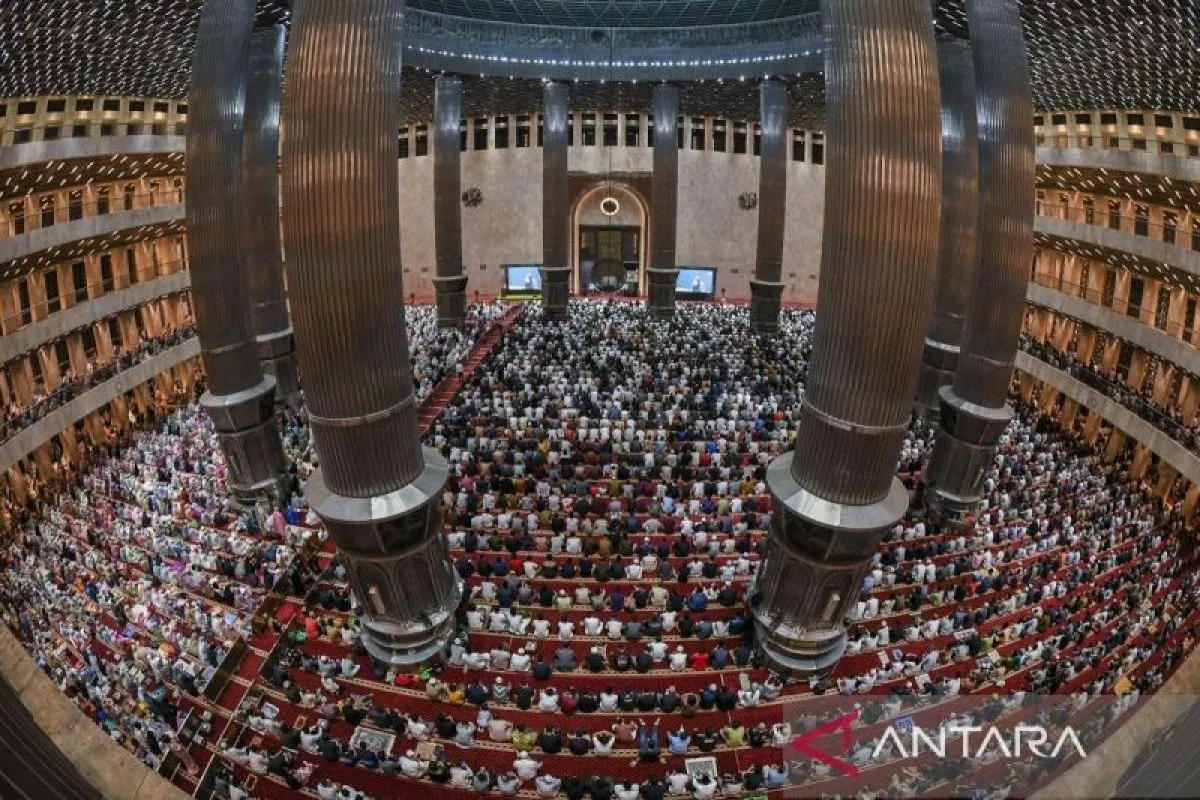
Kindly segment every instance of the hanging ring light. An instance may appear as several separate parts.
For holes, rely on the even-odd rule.
[[[599,207],[602,214],[611,218],[620,212],[620,203],[613,195],[613,183],[612,179],[613,165],[613,147],[607,147],[607,164],[605,176],[606,191]],[[610,50],[609,55],[609,79],[613,78],[613,62],[615,54],[615,31],[608,30]],[[622,117],[618,101],[617,106],[617,114],[618,126]],[[617,97],[615,92],[613,98]]]

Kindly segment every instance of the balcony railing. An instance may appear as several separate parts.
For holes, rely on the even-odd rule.
[[[0,126],[0,143],[13,146],[37,142],[99,137],[150,136],[181,136],[186,134],[186,120],[169,121],[162,119],[108,119],[80,118],[72,119],[65,115],[63,120],[55,121],[42,121],[26,125],[15,123],[7,127]]]
[[[1085,149],[1116,150],[1151,153],[1189,158],[1200,158],[1200,141],[1182,142],[1169,139],[1152,139],[1144,137],[1136,137],[1122,136],[1100,132],[1086,133],[1035,133],[1035,146],[1065,149]]]
[[[1127,385],[1102,374],[1093,366],[1080,363],[1070,356],[1055,349],[1049,345],[1036,342],[1027,336],[1023,336],[1019,347],[1026,353],[1066,373],[1124,406],[1177,441],[1181,445],[1191,451],[1200,453],[1200,425],[1188,426],[1177,412],[1170,412],[1157,407],[1148,399]]]
[[[1176,246],[1184,250],[1200,252],[1200,226],[1195,223],[1189,229],[1177,224],[1168,224],[1152,221],[1148,216],[1116,214],[1098,205],[1092,209],[1054,204],[1040,199],[1035,206],[1039,216],[1095,226],[1101,228],[1144,237]]]
[[[23,328],[44,320],[50,315],[117,291],[115,276],[98,282],[89,282],[80,288],[74,285],[59,286],[59,297],[25,307],[0,319],[0,328],[5,335],[17,332]],[[153,275],[138,275],[137,281],[130,281],[126,272],[125,288],[144,282],[175,273],[187,267],[186,261],[179,259],[155,265]]]
[[[18,433],[88,390],[110,379],[119,373],[150,358],[166,349],[179,344],[195,335],[194,326],[190,323],[157,337],[140,342],[136,347],[121,353],[110,362],[93,367],[81,376],[65,378],[56,389],[44,396],[36,398],[28,407],[4,409],[4,420],[0,427],[0,443],[6,442]]]
[[[1051,275],[1034,272],[1033,282],[1039,285],[1111,310],[1115,313],[1122,314],[1113,307],[1115,298],[1094,287],[1088,287]],[[1159,325],[1157,319],[1149,324],[1142,319],[1143,310],[1149,309],[1157,317],[1157,307],[1147,304],[1136,304],[1128,303],[1125,311],[1122,315],[1153,330],[1161,332],[1171,337],[1190,344],[1195,334],[1195,329],[1180,322],[1167,319],[1164,325]]]
[[[23,209],[24,213],[12,213],[10,201],[7,208],[0,209],[4,216],[0,218],[0,239],[28,234],[32,231],[70,223],[81,219],[153,207],[184,203],[184,189],[168,188],[149,193],[133,194],[115,191],[109,196],[90,201],[70,202],[66,204],[57,203],[38,209]]]

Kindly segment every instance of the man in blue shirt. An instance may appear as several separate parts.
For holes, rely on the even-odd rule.
[[[691,743],[691,738],[682,727],[677,731],[668,733],[668,744],[669,752],[673,755],[683,755],[687,753]]]
[[[713,649],[710,654],[709,663],[712,668],[717,669],[723,669],[727,666],[729,659],[729,654],[727,650],[722,644],[718,643]]]
[[[783,787],[787,782],[787,773],[785,769],[779,765],[773,764],[768,764],[763,769],[764,787],[769,790]]]
[[[622,612],[624,608],[624,596],[620,589],[613,589],[610,595],[610,609],[614,614]]]

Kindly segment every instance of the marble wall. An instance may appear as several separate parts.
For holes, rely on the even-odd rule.
[[[502,264],[541,263],[541,148],[534,147],[462,152],[462,189],[479,188],[484,200],[477,208],[463,208],[463,250],[469,297],[476,289],[486,296],[498,292],[503,281]],[[748,299],[756,248],[757,210],[743,211],[737,201],[743,192],[758,192],[759,160],[754,155],[680,150],[679,218],[677,256],[680,266],[718,267],[718,287],[725,288],[729,299]],[[785,301],[816,302],[823,216],[824,167],[803,162],[789,162],[788,207],[784,257]],[[434,259],[432,214],[433,156],[403,158],[398,163],[405,293],[425,298],[433,296]],[[569,165],[572,174],[593,174],[598,182],[607,174],[650,174],[652,150],[644,147],[575,147],[570,148]]]

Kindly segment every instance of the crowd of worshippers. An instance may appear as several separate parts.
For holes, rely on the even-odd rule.
[[[99,446],[81,442],[92,468],[60,486],[38,486],[37,513],[21,527],[3,555],[4,569],[0,574],[6,618],[39,663],[89,716],[149,765],[156,768],[182,723],[184,707],[207,713],[186,699],[195,696],[214,674],[235,639],[251,633],[250,620],[267,587],[289,566],[305,536],[321,536],[315,531],[290,528],[285,536],[269,535],[253,514],[236,515],[224,490],[224,469],[208,417],[195,405],[170,415],[150,432],[113,431],[114,440]],[[294,415],[286,412],[281,420],[287,443],[308,437]],[[185,747],[175,753],[187,768],[196,767]]]
[[[712,337],[688,338],[677,324],[651,323],[628,305],[575,305],[566,328],[540,323],[532,312],[507,334],[500,350],[482,364],[435,429],[434,440],[453,465],[446,498],[449,548],[471,593],[447,661],[465,676],[500,670],[498,678],[430,683],[431,700],[487,706],[488,723],[404,715],[403,728],[465,746],[483,731],[527,754],[541,747],[585,750],[584,736],[521,730],[504,718],[504,708],[559,713],[691,714],[714,706],[736,712],[779,696],[771,678],[736,691],[713,685],[701,691],[572,688],[571,674],[703,670],[754,665],[753,648],[705,640],[745,632],[747,618],[705,619],[707,607],[741,607],[744,596],[730,584],[753,573],[770,506],[758,513],[754,499],[764,496],[762,442],[788,441],[790,416],[766,410],[753,391],[724,406],[729,389],[765,385],[739,369],[763,362],[728,343],[741,330],[727,309],[697,309],[698,322]],[[1128,460],[1106,467],[1091,449],[1024,406],[985,482],[989,502],[969,535],[937,536],[916,518],[896,527],[868,576],[853,615],[848,656],[869,653],[870,662],[848,660],[857,674],[841,674],[827,687],[857,696],[878,689],[932,699],[978,690],[1017,674],[1033,692],[1070,686],[1084,670],[1092,673],[1082,696],[1110,690],[1124,669],[1161,650],[1167,656],[1138,676],[1134,691],[1153,689],[1188,647],[1170,637],[1190,627],[1194,586],[1181,584],[1164,541],[1182,524],[1124,474]],[[309,653],[289,666],[319,672],[331,683],[357,675],[363,664],[351,658],[323,663]],[[700,752],[722,732],[681,728],[663,739],[660,751]],[[901,452],[900,471],[915,471],[928,455],[933,436],[916,423]],[[674,341],[697,342],[677,374],[655,372],[653,355]],[[1154,615],[1141,606],[1152,597],[1176,610],[1171,625],[1142,638]],[[314,624],[314,635],[336,641],[347,631],[332,617]],[[288,686],[301,706],[332,702],[325,695]],[[332,608],[342,575],[334,568],[319,603]],[[968,613],[955,605],[980,596],[995,598]],[[663,635],[704,643],[702,647],[667,646]],[[917,678],[945,667],[951,670],[918,688]],[[821,779],[822,773],[800,768],[790,779]],[[350,721],[369,710],[342,703]],[[806,314],[785,335],[812,328]],[[1093,608],[1122,597],[1124,610]],[[552,588],[560,579],[579,580],[574,588]],[[395,677],[378,668],[372,677],[391,683]],[[768,731],[754,727],[753,740],[769,741]],[[332,742],[339,759],[356,760]],[[782,396],[790,389],[775,383],[769,390]],[[1168,517],[1165,533],[1153,526]]]
[[[702,798],[819,782],[833,777],[828,765],[773,749],[829,720],[818,708],[788,722],[765,722],[752,708],[775,705],[803,692],[877,700],[864,708],[866,726],[938,709],[956,694],[1001,694],[965,722],[1019,712],[1030,695],[1058,693],[1080,708],[1096,695],[1122,690],[1132,700],[1158,686],[1195,643],[1196,578],[1181,547],[1181,517],[1129,475],[1127,454],[1107,464],[1095,449],[1023,405],[985,476],[986,504],[972,526],[960,533],[939,532],[912,515],[888,534],[851,615],[847,655],[829,677],[794,684],[761,669],[754,650],[747,598],[772,515],[764,467],[792,442],[813,323],[812,313],[787,312],[778,338],[749,337],[744,309],[690,306],[672,322],[653,322],[631,304],[575,303],[568,323],[544,323],[535,304],[467,381],[430,436],[451,462],[444,515],[449,553],[468,591],[441,671],[423,680],[370,661],[358,640],[357,606],[337,561],[314,568],[311,545],[324,538],[303,494],[315,458],[303,413],[282,412],[279,422],[291,469],[290,499],[279,507],[240,513],[229,500],[215,435],[198,407],[178,411],[147,432],[96,446],[88,469],[60,486],[38,486],[33,512],[2,559],[3,614],[45,671],[97,722],[152,767],[173,751],[189,771],[199,767],[175,741],[184,713],[206,713],[194,700],[237,635],[251,636],[253,612],[273,584],[306,604],[291,644],[267,672],[262,699],[241,706],[236,717],[263,738],[220,742],[222,790],[230,797],[247,796],[240,774],[269,774],[326,798],[365,798],[356,785],[322,774],[321,761],[483,792],[630,800],[687,794]],[[973,764],[955,763],[861,779],[865,795],[903,795],[972,782]],[[546,758],[565,754],[625,758],[654,769],[649,779],[621,778],[621,768],[581,759],[572,774],[555,775]],[[932,432],[915,422],[899,457],[899,472],[915,473],[933,446]],[[754,755],[717,775],[692,775],[680,768],[683,757]],[[395,754],[349,736],[358,725],[393,733],[402,744]],[[1036,779],[1035,765],[1019,764],[985,782],[990,789]],[[475,743],[504,750],[502,767],[470,764]],[[875,729],[849,756],[860,769],[874,768]],[[621,675],[655,673],[634,691]],[[1091,724],[1098,731],[1121,711],[1112,710]],[[962,713],[946,714],[940,724],[963,723]],[[313,586],[299,576],[320,571]]]
[[[1181,444],[1194,451],[1200,450],[1200,419],[1195,415],[1190,419],[1186,419],[1178,405],[1179,389],[1165,393],[1161,399],[1156,399],[1156,385],[1158,381],[1158,367],[1153,364],[1146,369],[1141,384],[1137,387],[1131,387],[1117,366],[1107,370],[1100,364],[1105,348],[1097,345],[1091,362],[1081,362],[1072,348],[1069,352],[1060,351],[1047,343],[1040,343],[1023,333],[1020,345],[1022,349],[1039,359],[1066,372],[1130,409],[1173,437]],[[1177,380],[1183,380],[1183,372],[1179,371]],[[1155,364],[1165,364],[1160,360],[1155,358]]]
[[[418,403],[430,396],[443,379],[460,369],[469,352],[509,308],[507,303],[495,301],[468,305],[464,322],[460,328],[439,328],[437,307],[428,305],[410,305],[405,307],[405,316],[409,350],[413,373],[413,383]]]
[[[98,365],[90,358],[81,372],[70,371],[51,391],[42,386],[36,387],[28,405],[14,401],[4,407],[0,427],[0,442],[6,441],[58,408],[73,400],[82,393],[110,379],[119,373],[148,359],[194,335],[194,325],[188,320],[178,326],[168,325],[155,337],[142,333],[139,340],[117,348],[113,360]]]
[[[137,435],[121,426],[105,425],[106,443],[79,442],[84,470],[55,462],[61,482],[52,486],[34,472],[29,474],[30,499],[22,506],[7,492],[3,500],[18,537],[3,556],[0,591],[6,602],[5,617],[40,664],[93,718],[152,767],[158,764],[180,721],[179,698],[195,694],[208,681],[236,637],[251,633],[250,620],[264,593],[285,576],[294,582],[302,572],[290,569],[309,538],[325,539],[302,493],[315,460],[304,415],[285,410],[277,418],[289,466],[288,504],[247,513],[236,509],[225,485],[225,467],[210,419],[197,405],[189,405]],[[505,308],[495,305],[471,307],[468,326],[462,331],[438,329],[428,308],[409,309],[409,336],[416,374],[424,375],[426,395],[449,367],[429,359],[460,359]],[[121,354],[119,368],[126,368],[194,333],[187,325]],[[303,596],[305,587],[296,584],[292,593]],[[191,400],[203,392],[199,383]]]

